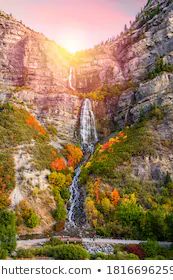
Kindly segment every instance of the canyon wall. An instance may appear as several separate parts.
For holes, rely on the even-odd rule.
[[[147,82],[146,79],[148,73],[154,69],[157,58],[162,56],[164,63],[173,63],[173,4],[171,0],[162,1],[164,0],[154,1],[149,2],[133,23],[130,28],[123,33],[116,39],[109,40],[90,50],[79,52],[74,57],[41,34],[35,32],[5,13],[0,13],[0,50],[1,48],[0,71],[1,99],[10,94],[12,102],[20,103],[24,102],[26,107],[33,112],[41,122],[54,124],[58,131],[58,141],[62,142],[72,141],[79,142],[78,131],[78,123],[82,99],[75,92],[81,93],[89,92],[101,87],[105,84],[111,85],[118,84],[124,84],[128,81],[135,83],[135,88],[127,90],[116,96],[107,98],[103,101],[94,101],[93,105],[96,116],[97,125],[100,136],[106,136],[114,129],[116,124],[121,128],[128,122],[133,122],[136,120],[140,110],[147,111],[157,99],[159,105],[161,102],[157,93],[159,89],[155,91],[155,81]],[[164,85],[164,95],[166,95],[172,82],[172,74],[159,78],[158,84],[162,87],[161,83],[166,83],[167,90]],[[74,71],[73,77],[76,90],[71,89],[69,83],[70,67],[73,67]],[[8,88],[14,86],[11,94]],[[142,92],[145,87],[145,93]]]

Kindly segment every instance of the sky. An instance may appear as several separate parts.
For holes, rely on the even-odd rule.
[[[90,48],[99,43],[107,39],[120,33],[123,29],[125,24],[129,25],[129,21],[134,19],[136,15],[145,4],[147,0],[0,0],[0,9],[8,13],[10,13],[16,18],[23,21],[28,26],[36,31],[41,32],[49,38],[55,40],[58,44],[72,52],[74,52],[78,50]]]

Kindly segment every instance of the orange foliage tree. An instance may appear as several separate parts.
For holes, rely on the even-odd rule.
[[[35,116],[30,116],[26,119],[26,123],[30,126],[32,127],[42,135],[45,135],[46,133],[45,129],[41,126],[39,122],[33,117]]]
[[[51,167],[53,170],[60,171],[65,170],[67,166],[66,167],[66,163],[64,159],[62,158],[58,158],[56,159],[51,163]]]
[[[71,167],[75,168],[77,164],[79,164],[83,156],[83,153],[81,149],[79,148],[81,147],[78,147],[72,144],[68,144],[66,147],[67,155],[68,162],[68,166]]]
[[[114,189],[111,194],[112,199],[112,203],[116,206],[118,203],[120,199],[120,196],[118,190]]]
[[[121,143],[127,139],[127,135],[122,131],[120,132],[119,132],[117,136],[109,139],[109,141],[105,143],[101,146],[100,152],[102,152],[108,150],[112,147],[113,144]]]

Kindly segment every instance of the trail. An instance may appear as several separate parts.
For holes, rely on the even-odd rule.
[[[68,243],[69,242],[79,243],[91,245],[100,245],[111,245],[122,244],[126,245],[131,244],[140,244],[141,242],[145,242],[147,241],[137,240],[113,239],[103,238],[105,239],[99,238],[79,238],[64,236],[65,237],[59,236],[55,236],[53,237],[58,238],[63,241]],[[25,248],[25,249],[33,247],[41,247],[45,243],[49,241],[49,238],[43,238],[41,239],[22,240],[18,240],[17,243],[17,249],[21,248]],[[163,247],[168,247],[172,245],[172,242],[162,241],[160,241],[159,244]]]

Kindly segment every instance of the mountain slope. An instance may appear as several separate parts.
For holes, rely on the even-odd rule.
[[[9,205],[8,197],[11,195],[13,207],[19,204],[17,211],[21,232],[27,232],[26,225],[31,222],[40,224],[40,232],[49,229],[55,222],[52,217],[51,213],[54,208],[53,216],[58,222],[58,229],[62,229],[66,216],[65,208],[69,195],[67,187],[70,185],[74,169],[82,155],[78,149],[69,147],[63,150],[67,143],[80,143],[80,113],[83,99],[87,97],[91,99],[96,120],[96,126],[99,137],[104,143],[112,132],[114,133],[111,140],[98,147],[90,162],[86,164],[81,175],[81,183],[87,186],[86,210],[89,222],[100,234],[107,235],[143,238],[173,239],[168,228],[172,230],[172,203],[170,197],[172,196],[173,164],[172,148],[173,135],[173,2],[169,0],[151,0],[136,18],[135,22],[116,39],[109,40],[90,50],[78,53],[73,57],[42,35],[31,30],[10,16],[3,13],[0,14],[0,50],[1,54],[0,65],[0,99],[2,106],[0,113],[0,130],[1,138],[0,142],[1,156],[2,184],[1,189],[6,198],[2,199],[2,205],[5,201],[5,208]],[[74,166],[69,166],[70,152],[79,156]],[[28,195],[29,204],[19,202]],[[162,230],[158,233],[157,226],[162,224]],[[153,228],[151,222],[154,218],[156,222]],[[8,190],[4,192],[4,184],[8,186]],[[61,195],[58,191],[62,186]],[[41,222],[37,217],[41,215]],[[128,229],[129,219],[131,224]],[[4,177],[6,170],[8,174]]]

